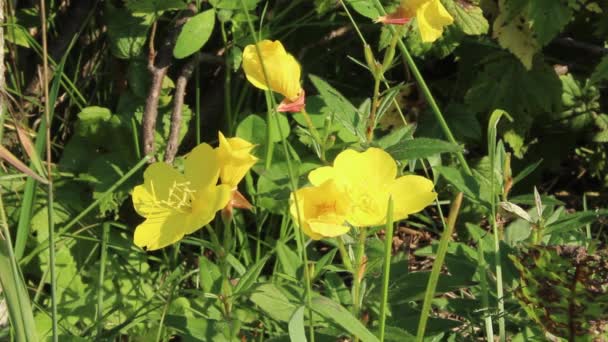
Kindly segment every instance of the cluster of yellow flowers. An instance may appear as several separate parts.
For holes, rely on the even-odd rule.
[[[134,188],[132,196],[135,209],[146,220],[135,229],[134,243],[138,246],[154,250],[173,244],[207,224],[214,218],[217,211],[224,210],[230,217],[233,208],[251,208],[251,204],[237,190],[238,184],[258,159],[251,154],[254,145],[240,138],[226,138],[219,132],[219,147],[214,148],[204,143],[196,147],[185,157],[183,174],[162,161],[150,165],[144,173],[144,183]],[[370,148],[363,152],[345,150],[337,156],[333,166],[324,166],[312,171],[308,177],[312,187],[301,188],[291,195],[290,212],[305,234],[316,240],[326,237],[334,237],[347,233],[351,226],[366,227],[385,224],[389,198],[393,200],[393,220],[400,220],[432,203],[436,197],[432,182],[424,177],[408,175],[397,178],[397,164],[387,152],[377,148]],[[243,66],[247,79],[256,87],[263,90],[270,90],[285,96],[276,110],[280,112],[299,112],[305,108],[305,93],[300,83],[301,69],[296,59],[288,53],[279,41],[264,40],[255,45],[248,45],[243,51]],[[389,24],[404,24],[415,17],[423,41],[432,42],[440,37],[444,27],[452,23],[453,19],[439,0],[402,0],[397,12],[378,18],[378,22]]]
[[[134,242],[138,247],[145,247],[149,250],[156,250],[172,244],[180,240],[187,234],[191,234],[210,222],[215,216],[216,212],[222,209],[230,210],[234,207],[247,207],[248,203],[237,190],[237,185],[258,159],[249,153],[255,146],[240,138],[226,138],[219,132],[219,147],[214,148],[204,143],[196,147],[185,157],[183,174],[164,162],[157,162],[150,165],[144,173],[144,184],[135,187],[132,195],[134,207],[138,214],[147,219],[135,229]]]
[[[324,166],[311,171],[308,176],[309,181],[313,186],[300,189],[292,193],[290,212],[295,222],[299,223],[304,233],[316,240],[326,237],[334,237],[347,233],[351,226],[362,227],[378,226],[386,223],[389,198],[393,200],[393,220],[405,219],[409,214],[418,212],[433,202],[437,196],[433,189],[433,184],[429,179],[415,175],[406,175],[397,178],[397,166],[395,160],[386,152],[381,149],[372,147],[363,152],[359,152],[349,149],[342,152],[336,157],[333,166]]]

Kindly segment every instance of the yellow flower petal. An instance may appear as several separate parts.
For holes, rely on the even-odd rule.
[[[427,178],[415,175],[407,175],[396,179],[390,189],[394,205],[394,220],[398,220],[403,219],[409,215],[420,211],[432,203],[436,199],[437,195],[433,190],[433,182],[428,179]]]
[[[317,187],[311,187],[299,189],[295,193],[291,195],[291,202],[290,211],[295,223],[300,226],[305,234],[316,240],[326,237],[333,237],[341,235],[347,232],[350,228],[344,223],[346,215],[350,207],[350,199],[331,179]]]
[[[444,27],[451,24],[454,20],[441,3],[440,0],[430,0],[425,3],[420,5],[416,12],[416,17],[422,41],[425,42],[433,42],[438,39],[442,35]]]
[[[219,162],[217,153],[210,145],[203,143],[194,148],[186,157],[184,163],[184,169],[185,177],[190,181],[190,185],[193,190],[201,189],[217,183],[219,175]]]
[[[147,217],[159,211],[159,201],[168,199],[171,190],[175,184],[186,183],[185,177],[170,166],[163,162],[158,162],[150,165],[144,173],[144,184],[136,187],[133,192],[132,197],[134,207],[137,213],[144,217]]]
[[[240,138],[232,138],[226,139],[223,134],[219,131],[219,147],[215,150],[217,150],[220,167],[220,173],[221,183],[229,185],[233,189],[237,188],[238,184],[257,161],[257,158],[250,154],[250,151],[256,146]]]
[[[314,170],[309,173],[308,178],[311,184],[317,186],[323,183],[328,180],[332,180],[337,178],[333,167],[327,166],[323,166],[325,167],[320,167]]]
[[[169,210],[149,218],[136,228],[134,236],[134,244],[140,247],[145,247],[149,250],[154,250],[162,248],[172,244],[182,239],[184,235],[184,228],[187,224],[187,216],[172,214]]]
[[[373,189],[378,187],[387,182],[387,179],[391,180],[395,178],[397,173],[396,163],[390,154],[379,148],[370,148],[363,152],[359,152],[349,149],[342,152],[337,156],[334,162],[334,167],[336,178],[351,185],[357,185],[364,188]]]
[[[269,89],[281,94],[291,101],[295,101],[298,97],[301,89],[300,80],[301,71],[300,66],[293,56],[286,52],[282,44],[278,41],[263,40],[257,44],[260,51],[261,59],[258,55],[255,44],[246,46],[243,52],[243,66],[247,79],[256,87],[264,90]],[[268,77],[268,82],[266,82],[266,76]],[[264,68],[266,71],[266,75],[264,74]]]
[[[185,234],[190,234],[212,221],[215,216],[216,212],[225,207],[230,199],[231,195],[231,188],[227,185],[221,184],[223,185],[213,185],[200,190],[196,193],[194,201],[192,203],[192,223],[185,229]]]

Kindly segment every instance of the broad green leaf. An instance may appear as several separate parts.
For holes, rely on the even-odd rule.
[[[239,123],[235,135],[254,144],[262,146],[266,145],[266,137],[267,125],[265,119],[258,115],[250,114]],[[290,134],[290,125],[285,115],[281,114],[273,114],[278,115],[278,119],[282,134],[286,137]],[[274,118],[271,122],[272,135],[270,140],[274,143],[280,142],[282,139],[275,121]]]
[[[305,332],[304,319],[305,306],[300,306],[293,314],[289,322],[288,327],[290,339],[293,342],[305,342],[307,341]]]
[[[315,296],[312,301],[313,310],[316,312],[328,321],[338,325],[354,336],[358,337],[362,342],[377,342],[378,340],[358,319],[353,316],[351,312],[339,304],[326,297],[320,296]]]
[[[111,50],[115,57],[122,59],[129,59],[140,55],[146,43],[148,31],[152,23],[153,15],[145,13],[132,13],[123,8],[117,8],[106,2],[105,19],[107,23],[107,29]]]
[[[274,319],[284,322],[289,322],[294,313],[297,309],[296,305],[290,302],[288,298],[272,283],[266,283],[257,287],[251,295],[250,300],[257,305],[267,314]]]
[[[171,10],[186,9],[186,3],[182,0],[127,0],[126,5],[132,12],[155,13],[158,15],[164,11]]]
[[[257,5],[260,0],[209,0],[209,3],[214,7],[218,9],[233,10],[242,10],[243,8],[242,2],[244,3],[246,10],[253,10]]]
[[[486,20],[480,7],[479,7],[467,2],[463,2],[456,0],[451,0],[445,1],[443,3],[448,11],[454,18],[454,24],[462,30],[466,35],[481,35],[487,33],[489,28],[488,20]]]
[[[467,174],[463,171],[459,169],[453,167],[443,166],[435,166],[434,170],[438,171],[443,177],[459,191],[464,193],[468,197],[478,202],[479,198],[480,186],[474,177]]]
[[[603,81],[605,81],[608,77],[608,56],[604,56],[601,61],[596,67],[593,73],[590,78],[590,83],[593,84]]]
[[[293,250],[289,248],[281,241],[277,241],[276,245],[276,249],[277,257],[285,274],[286,274],[294,278],[296,278],[297,271],[301,265],[300,260],[298,256]]]
[[[506,13],[502,9],[506,0],[501,0],[499,3],[501,8],[501,12],[495,20],[493,26],[493,37],[497,39],[500,45],[514,54],[528,70],[532,69],[533,59],[534,55],[539,51],[541,47],[535,38],[533,32],[530,28],[528,21],[522,13],[510,20]]]
[[[310,79],[319,92],[321,96],[328,108],[334,116],[336,120],[340,122],[354,135],[358,137],[361,141],[365,141],[364,126],[365,124],[362,120],[357,108],[339,92],[326,82],[317,76],[310,75]]]
[[[529,1],[528,14],[528,18],[532,24],[532,29],[536,35],[535,36],[536,39],[541,46],[544,46],[550,42],[556,35],[560,33],[573,17],[573,12],[569,5],[572,0],[555,1],[557,0],[535,0]]]
[[[358,13],[364,16],[373,20],[374,20],[381,16],[373,1],[367,0],[346,0],[345,2],[353,9]]]
[[[210,37],[214,27],[215,21],[215,11],[211,9],[193,16],[189,19],[183,27],[177,39],[173,52],[175,58],[181,59],[189,56],[201,49]]]
[[[415,139],[405,140],[386,149],[386,151],[392,155],[396,160],[410,160],[426,158],[441,153],[454,153],[462,151],[461,147],[446,141],[428,138],[417,138]]]

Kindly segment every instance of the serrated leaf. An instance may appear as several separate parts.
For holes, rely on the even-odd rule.
[[[386,151],[398,160],[410,160],[426,158],[441,153],[454,153],[462,151],[461,147],[446,141],[428,138],[417,138],[415,139],[405,140],[386,149]]]
[[[529,1],[528,14],[528,18],[532,24],[532,28],[536,35],[535,36],[540,46],[544,46],[552,40],[568,23],[572,19],[573,11],[569,6],[567,0],[535,0]]]
[[[191,17],[184,25],[177,39],[173,52],[174,57],[180,59],[187,57],[200,50],[209,39],[213,30],[215,22],[215,11],[211,9]]]
[[[107,23],[108,36],[110,40],[110,47],[115,57],[122,59],[129,59],[140,55],[145,45],[147,38],[147,34],[153,19],[153,15],[148,13],[132,13],[123,8],[117,8],[108,4],[104,16]]]
[[[490,25],[484,16],[481,8],[472,4],[454,0],[456,1],[444,1],[443,4],[448,11],[454,18],[454,24],[462,30],[466,35],[479,35],[487,33]]]
[[[501,12],[495,20],[493,26],[493,37],[497,39],[501,47],[505,48],[515,55],[528,70],[532,69],[533,57],[540,49],[540,45],[536,40],[527,20],[523,14],[520,14],[510,20],[503,9],[505,0],[499,1]]]

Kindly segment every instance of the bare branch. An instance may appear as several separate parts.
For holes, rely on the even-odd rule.
[[[179,136],[182,119],[183,106],[187,83],[191,76],[196,66],[201,59],[201,53],[196,53],[182,69],[180,75],[177,80],[174,96],[174,103],[171,120],[170,133],[165,153],[165,162],[172,163],[179,147]]]

